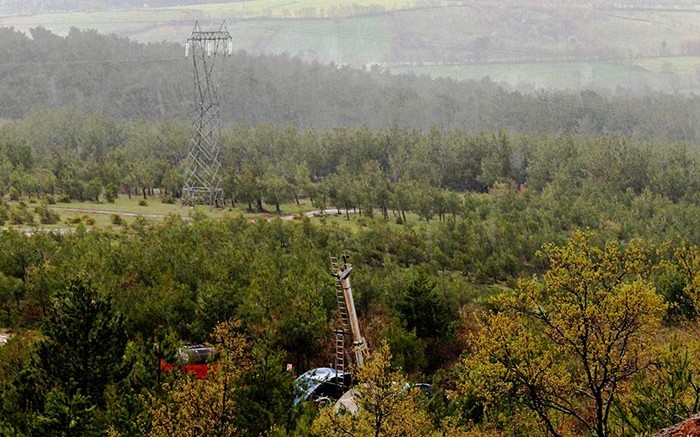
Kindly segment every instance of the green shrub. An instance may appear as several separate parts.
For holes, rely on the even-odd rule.
[[[8,192],[8,194],[11,200],[15,201],[19,200],[20,197],[19,192],[14,186],[10,186]]]
[[[75,217],[71,217],[65,220],[66,224],[77,224],[82,222],[82,218],[79,216],[73,216]]]
[[[87,215],[82,216],[82,220],[85,225],[91,226],[95,224],[95,219]]]
[[[62,203],[69,203],[71,202],[71,198],[70,197],[67,193],[62,193],[64,194],[59,195],[57,199],[57,202]]]
[[[111,223],[116,226],[123,226],[125,223],[124,219],[119,215],[117,214],[113,214],[111,217]]]
[[[109,203],[114,203],[114,202],[118,197],[118,191],[117,187],[113,184],[112,185],[111,183],[106,186],[104,190],[104,194],[105,200]]]
[[[141,206],[148,206],[148,204],[146,200],[145,199],[141,199],[140,201],[139,199],[138,205]]]
[[[39,205],[34,208],[34,212],[39,215],[40,221],[43,224],[57,224],[60,220],[60,215],[54,211],[50,209],[45,205]]]
[[[169,195],[165,195],[162,199],[162,203],[167,204],[173,204],[175,203],[175,199],[172,195],[168,194]]]
[[[34,219],[33,215],[25,206],[19,205],[10,211],[10,220],[11,224],[16,225],[20,225],[24,224],[29,225],[34,225]]]

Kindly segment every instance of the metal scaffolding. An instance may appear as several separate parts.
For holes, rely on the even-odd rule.
[[[185,46],[185,57],[192,56],[194,71],[195,109],[196,113],[194,123],[195,129],[185,167],[182,205],[206,204],[212,206],[218,206],[223,197],[221,186],[220,163],[221,145],[220,112],[214,70],[217,54],[232,55],[232,38],[224,24],[216,31],[201,31],[197,22]]]

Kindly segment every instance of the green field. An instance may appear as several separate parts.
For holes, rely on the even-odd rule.
[[[655,58],[641,59],[631,63],[650,72],[660,74],[666,74],[695,75],[700,79],[700,57],[665,57],[661,58]]]
[[[587,8],[577,4],[545,3],[536,9],[515,1],[494,3],[478,1],[356,0],[332,2],[321,0],[256,0],[230,3],[214,3],[165,8],[146,8],[88,13],[57,13],[27,16],[0,16],[0,24],[25,31],[40,25],[65,36],[72,27],[91,28],[144,42],[169,41],[184,43],[197,20],[205,28],[216,27],[225,20],[234,40],[234,47],[255,54],[288,54],[309,61],[332,62],[360,67],[374,64],[394,66],[390,71],[479,80],[487,76],[494,81],[516,86],[552,89],[575,89],[583,87],[603,87],[613,89],[619,86],[686,92],[700,90],[700,56],[682,56],[700,34],[700,9],[617,10],[599,6]],[[620,59],[614,63],[592,61],[536,62],[532,59],[595,59],[598,57]]]
[[[665,57],[634,60],[622,63],[584,62],[565,62],[506,64],[480,64],[451,66],[447,65],[430,65],[393,67],[389,70],[396,74],[411,73],[436,77],[448,77],[458,80],[480,80],[486,77],[495,82],[526,89],[532,87],[548,89],[571,90],[582,88],[590,88],[643,87],[648,86],[654,89],[683,92],[700,92],[700,57]]]
[[[163,204],[157,196],[149,197],[146,206],[138,205],[142,197],[135,196],[130,199],[126,196],[121,196],[114,203],[92,202],[74,202],[49,205],[49,209],[59,214],[59,221],[54,224],[41,224],[38,214],[33,214],[33,224],[13,224],[8,220],[0,229],[12,229],[30,233],[39,230],[51,230],[71,233],[81,225],[88,229],[111,229],[118,230],[128,229],[137,219],[155,223],[160,222],[171,216],[179,216],[186,220],[202,217],[217,219],[243,217],[250,221],[257,220],[273,220],[279,217],[283,220],[299,220],[305,215],[320,222],[335,225],[354,232],[371,224],[372,219],[357,215],[351,210],[348,218],[342,209],[340,215],[335,207],[326,208],[325,215],[319,213],[318,208],[314,207],[308,199],[300,199],[300,206],[293,203],[281,204],[281,214],[274,213],[274,205],[263,204],[266,213],[250,212],[245,205],[239,204],[234,208],[211,208],[207,206],[183,207],[178,204]],[[425,230],[438,223],[437,217],[428,224],[415,213],[407,213],[407,224]],[[31,212],[40,203],[36,200],[24,199],[24,203]],[[390,212],[386,225],[391,226],[398,226],[394,213]],[[20,202],[8,201],[9,208],[16,208]],[[375,211],[376,220],[383,221],[380,212]],[[115,225],[114,216],[119,216],[121,223]]]
[[[150,221],[161,221],[169,216],[174,215],[189,219],[199,216],[214,218],[232,217],[243,216],[250,220],[261,219],[273,219],[280,216],[285,220],[297,219],[304,215],[319,210],[307,199],[300,199],[300,205],[293,203],[280,204],[281,214],[275,213],[275,205],[263,204],[266,212],[262,213],[247,211],[247,205],[237,204],[235,208],[211,208],[207,206],[183,207],[179,203],[171,204],[163,203],[158,196],[149,196],[144,207],[138,203],[144,199],[139,196],[134,196],[130,199],[126,196],[120,196],[114,203],[98,202],[82,202],[58,203],[47,206],[61,216],[57,224],[41,225],[38,214],[34,214],[33,224],[20,224],[12,225],[9,220],[1,228],[11,228],[23,230],[29,230],[37,228],[46,229],[71,229],[78,226],[78,221],[89,227],[114,228],[113,216],[118,215],[127,225],[133,223],[138,216]],[[33,211],[39,203],[36,199],[32,200],[26,199],[24,201],[29,211]],[[326,209],[328,216],[336,216],[336,209]],[[7,202],[11,209],[18,206],[20,202]],[[339,221],[347,221],[343,216]]]
[[[415,8],[419,2],[412,0],[357,0],[330,2],[326,0],[295,0],[291,1],[269,0],[255,0],[230,3],[214,3],[203,5],[190,5],[168,9],[173,9],[209,13],[225,13],[240,17],[308,18],[335,17],[349,16],[361,13],[384,10],[388,11]],[[453,1],[432,2],[443,5],[457,3]]]

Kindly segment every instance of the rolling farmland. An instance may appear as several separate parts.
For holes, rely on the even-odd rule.
[[[212,3],[156,8],[147,7],[86,12],[55,12],[36,15],[0,15],[0,24],[24,31],[39,25],[64,36],[72,28],[91,28],[144,42],[170,41],[182,43],[198,19],[203,26],[216,26],[225,21],[234,38],[235,48],[254,54],[287,54],[307,61],[332,62],[359,67],[377,65],[393,72],[424,74],[462,79],[479,79],[488,76],[491,80],[524,90],[537,88],[560,89],[629,87],[638,90],[654,89],[677,92],[690,92],[700,90],[700,7],[670,2],[652,7],[610,6],[603,3],[586,6],[578,3],[563,5],[552,2],[541,3],[461,1],[358,0],[329,4],[319,0],[282,1],[278,0],[259,0],[225,3]]]

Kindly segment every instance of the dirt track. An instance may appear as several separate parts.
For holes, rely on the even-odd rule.
[[[164,214],[146,214],[130,212],[112,211],[95,209],[79,208],[54,208],[54,210],[61,211],[87,214],[118,215],[128,217],[141,217],[159,219],[163,219],[169,216]],[[52,232],[60,234],[65,234],[75,232],[75,227],[55,228],[48,228],[34,227],[32,228],[20,228],[25,235],[31,235],[37,232]],[[304,212],[304,216],[310,218],[325,215],[339,215],[341,214],[336,207],[329,207],[324,210],[315,210]],[[252,217],[247,220],[252,223],[262,218],[268,221],[274,220],[278,216],[281,220],[288,221],[294,220],[300,214],[292,214],[279,216],[270,214],[263,217]],[[183,221],[192,219],[186,216],[182,216]],[[0,229],[1,230],[8,230],[7,226]]]
[[[105,210],[92,209],[74,208],[69,208],[59,207],[57,208],[51,208],[57,211],[61,211],[81,213],[88,214],[98,214],[117,215],[129,217],[136,217],[140,216],[148,218],[164,218],[168,216],[164,214],[146,214],[130,212],[111,211]]]

